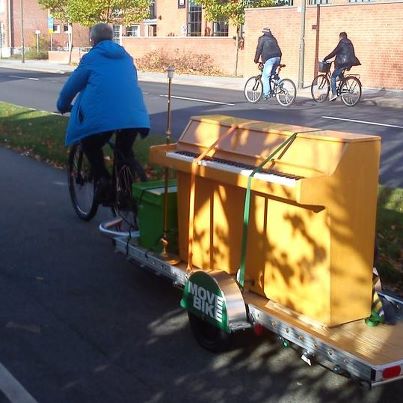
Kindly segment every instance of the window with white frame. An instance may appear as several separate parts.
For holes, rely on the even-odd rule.
[[[133,37],[139,37],[140,35],[140,26],[138,25],[133,25],[131,26],[127,26],[126,29],[126,36]]]
[[[197,0],[188,0],[187,27],[187,36],[201,36],[202,18],[202,7],[197,4]]]
[[[213,36],[228,36],[228,22],[226,21],[215,21],[217,22],[213,22]]]
[[[329,4],[332,2],[329,0],[309,0],[309,5],[327,4]]]

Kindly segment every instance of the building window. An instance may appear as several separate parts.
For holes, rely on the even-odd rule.
[[[53,24],[53,33],[59,33],[61,32],[61,28],[59,24]]]
[[[202,18],[202,7],[195,2],[198,0],[189,0],[188,3],[188,10],[187,27],[188,25],[187,32],[187,36],[201,36]]]
[[[149,25],[148,26],[148,37],[153,37],[157,36],[157,25],[155,24],[151,24]]]
[[[63,27],[63,31],[64,33],[68,33],[69,31],[69,25],[68,24],[64,24]]]
[[[120,25],[115,24],[112,28],[113,30],[113,41],[119,44],[121,44],[121,30],[122,26]]]
[[[126,29],[126,36],[131,37],[139,37],[140,35],[140,26],[138,25],[134,25],[132,26],[127,26]]]
[[[151,0],[150,3],[150,12],[149,19],[154,19],[158,18],[156,16],[156,7],[155,0]]]
[[[213,36],[228,36],[228,22],[226,21],[216,21],[218,22],[213,22]]]
[[[274,0],[274,5],[277,6],[293,6],[293,0]],[[256,4],[258,0],[244,0],[245,4],[245,8],[255,8],[255,4]],[[313,2],[312,4],[314,4]]]

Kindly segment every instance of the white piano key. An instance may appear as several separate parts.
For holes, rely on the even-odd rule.
[[[229,172],[247,177],[251,175],[253,169],[245,169],[232,165],[219,162],[204,160],[198,162],[199,165],[224,171]],[[295,187],[297,180],[292,178],[287,177],[270,173],[265,173],[259,172],[254,174],[254,178],[270,183],[275,183],[283,185],[289,187]],[[166,153],[167,158],[175,159],[192,163],[195,159],[194,157],[173,152]]]

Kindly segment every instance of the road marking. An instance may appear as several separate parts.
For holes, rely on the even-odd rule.
[[[387,127],[395,128],[399,128],[403,129],[403,126],[394,125],[367,121],[351,119],[334,117],[330,116],[322,116],[323,119],[339,120],[344,121],[348,121],[350,122],[363,124],[380,126]]]
[[[0,388],[2,391],[12,403],[38,403],[24,388],[12,375],[0,362]]]
[[[176,96],[171,96],[171,98],[179,99],[184,100],[194,101],[204,103],[216,104],[230,106],[235,106],[235,104],[208,100],[192,98]],[[169,97],[166,95],[159,95],[162,97]]]
[[[28,79],[29,80],[39,81],[39,78],[29,77],[20,76],[14,75],[9,75],[10,78]]]

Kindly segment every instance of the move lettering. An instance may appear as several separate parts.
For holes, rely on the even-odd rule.
[[[193,307],[218,322],[222,323],[223,319],[223,314],[224,298],[220,297],[208,290],[188,280],[188,291],[193,297]]]

